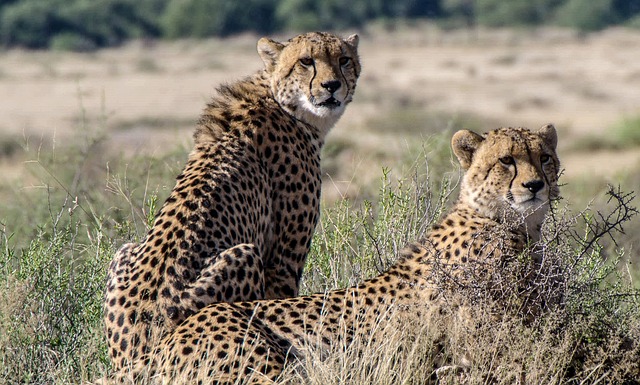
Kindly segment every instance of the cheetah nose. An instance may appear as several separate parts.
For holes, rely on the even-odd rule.
[[[541,190],[544,186],[544,182],[541,180],[533,180],[535,181],[530,181],[526,183],[523,183],[523,187],[527,188],[530,192],[534,194]]]
[[[331,93],[333,93],[341,87],[341,82],[338,80],[332,80],[321,83],[321,86]]]

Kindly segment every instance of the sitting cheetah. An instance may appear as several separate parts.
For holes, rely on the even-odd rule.
[[[110,355],[114,369],[130,366],[139,357],[150,350],[151,341],[171,331],[187,317],[213,302],[289,297],[297,295],[303,267],[318,219],[321,188],[320,152],[326,135],[351,101],[360,71],[357,34],[344,39],[331,34],[318,32],[303,34],[283,43],[264,38],[259,40],[257,48],[266,68],[248,78],[219,88],[218,95],[209,103],[200,119],[195,132],[195,146],[172,192],[165,202],[146,237],[140,243],[124,245],[116,254],[109,268],[104,312]]]
[[[406,248],[397,263],[386,272],[355,287],[303,297],[247,302],[213,304],[188,318],[164,339],[156,351],[144,358],[134,370],[119,377],[149,375],[160,383],[236,383],[237,378],[250,383],[271,383],[282,371],[286,361],[304,356],[305,346],[316,346],[329,348],[332,344],[369,334],[392,309],[406,315],[427,314],[428,309],[445,305],[445,291],[454,291],[465,285],[473,285],[506,267],[528,248],[528,243],[539,240],[541,225],[551,200],[557,199],[559,163],[556,153],[557,136],[554,126],[546,125],[536,132],[521,128],[500,128],[482,136],[466,130],[457,132],[452,139],[453,150],[465,172],[458,201],[452,209],[426,237]],[[527,263],[535,266],[535,258],[529,258]]]

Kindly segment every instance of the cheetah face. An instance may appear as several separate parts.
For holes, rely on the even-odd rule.
[[[358,35],[352,35],[345,39],[327,33],[315,32],[298,36],[283,44],[263,37],[258,43],[258,51],[265,64],[266,72],[270,79],[273,94],[278,103],[286,110],[297,118],[320,129],[324,133],[328,132],[345,110],[345,106],[352,100],[360,70],[360,65],[357,53]]]
[[[534,132],[521,128],[501,128],[487,133],[482,136],[466,130],[459,131],[453,136],[452,147],[462,166],[466,170],[461,187],[460,200],[488,217],[495,218],[512,212],[525,219],[525,225],[533,231],[538,231],[549,208],[549,201],[559,197],[558,183],[559,161],[556,154],[557,136],[554,126],[549,124]]]

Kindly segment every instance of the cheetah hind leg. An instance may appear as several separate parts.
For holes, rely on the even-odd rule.
[[[265,298],[264,268],[261,254],[254,244],[239,244],[220,253],[213,264],[204,268],[201,272],[200,276],[182,295],[184,302],[190,303],[191,312],[196,312],[200,309],[212,303],[223,302],[247,301]]]
[[[139,245],[136,243],[127,243],[117,251],[112,260],[107,271],[106,288],[103,306],[103,312],[105,332],[110,342],[115,328],[115,322],[122,314],[123,309],[117,301],[123,297],[130,283],[131,269],[131,262],[134,249]],[[113,360],[117,357],[111,356]],[[111,353],[115,351],[110,349]]]

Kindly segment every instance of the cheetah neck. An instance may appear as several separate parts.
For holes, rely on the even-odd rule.
[[[303,108],[297,108],[280,104],[273,95],[269,77],[265,71],[260,71],[253,75],[237,82],[219,87],[218,93],[208,104],[200,118],[194,135],[195,143],[210,141],[215,141],[225,134],[228,129],[230,120],[234,111],[245,111],[247,106],[260,106],[266,109],[279,109],[296,120],[314,138],[318,139],[320,147],[324,143],[324,139],[329,130],[333,127],[342,114],[343,109],[338,113],[333,113],[326,116],[321,116],[310,113]]]
[[[241,111],[246,112],[247,106],[261,106],[267,103],[273,103],[273,108],[278,108],[277,104],[271,95],[269,81],[262,71],[231,84],[223,85],[218,88],[218,93],[207,105],[198,122],[194,137],[196,143],[207,141],[214,141],[218,139],[228,131],[234,111]]]
[[[317,132],[321,140],[324,140],[329,131],[333,128],[344,112],[344,108],[330,110],[326,108],[320,109],[310,105],[309,101],[303,101],[302,106],[298,106],[294,109],[283,105],[283,109],[300,121],[305,123],[309,126],[313,127]]]

